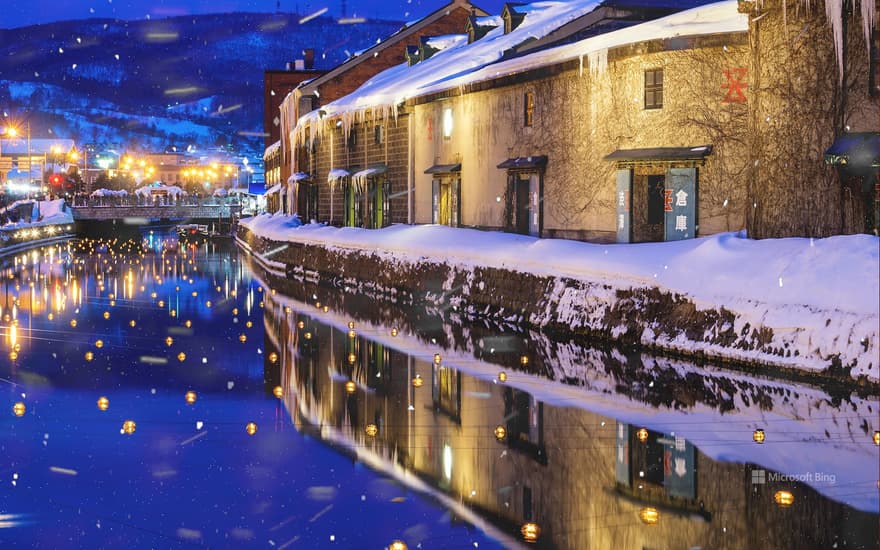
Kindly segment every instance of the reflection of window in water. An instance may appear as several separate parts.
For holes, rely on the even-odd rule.
[[[504,407],[508,444],[513,448],[519,449],[532,455],[542,463],[546,463],[546,452],[543,439],[543,404],[535,399],[531,394],[507,387],[504,394]]]
[[[367,386],[373,388],[383,388],[390,384],[391,362],[391,350],[379,342],[366,342],[368,362],[367,367]]]
[[[451,417],[455,421],[460,423],[461,401],[461,379],[459,371],[442,366],[434,365],[433,370],[432,398],[435,408]]]

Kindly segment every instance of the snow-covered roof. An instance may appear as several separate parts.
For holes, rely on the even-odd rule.
[[[436,50],[444,50],[467,42],[468,36],[465,34],[448,34],[446,35],[434,36],[426,38],[422,41],[425,45]]]
[[[491,16],[476,17],[472,19],[474,26],[479,27],[497,27],[503,25],[503,21],[501,16],[493,15]]]
[[[351,174],[346,169],[335,168],[330,170],[328,174],[328,182],[333,183],[342,178],[349,176]]]
[[[273,154],[278,152],[281,147],[281,142],[282,141],[278,140],[266,148],[264,152],[263,158],[266,159]]]
[[[134,193],[139,196],[150,196],[154,194],[158,194],[165,193],[170,196],[174,197],[187,195],[187,192],[176,186],[153,185],[151,184],[135,189]]]
[[[94,191],[89,195],[92,197],[119,196],[128,196],[128,190],[113,190],[101,188]]]
[[[280,192],[281,187],[281,183],[278,183],[266,190],[265,194],[267,195]]]
[[[341,116],[347,132],[355,115],[363,117],[369,109],[374,115],[394,113],[401,103],[410,98],[454,88],[471,83],[574,60],[587,58],[591,70],[598,71],[604,70],[609,48],[655,39],[748,31],[748,16],[738,12],[736,0],[728,0],[703,6],[573,43],[502,61],[505,52],[527,41],[543,37],[561,26],[590,12],[600,6],[601,0],[574,0],[566,3],[542,2],[516,8],[526,12],[523,23],[506,35],[502,26],[488,31],[484,37],[470,44],[464,43],[450,47],[413,66],[402,63],[378,74],[352,93],[301,117],[297,126],[300,139],[304,137],[306,127],[323,116]]]

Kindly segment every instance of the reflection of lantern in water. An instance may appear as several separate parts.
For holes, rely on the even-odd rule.
[[[353,353],[349,353],[347,357],[348,361],[350,364],[354,364],[357,360],[357,356],[356,354],[352,352]]]
[[[134,320],[130,320],[129,324],[131,327],[135,327],[136,325],[136,321]]]
[[[181,362],[183,362],[186,358],[186,356],[184,352],[180,352],[177,356],[177,359]]]
[[[173,339],[171,336],[167,336],[169,337],[166,337],[165,342],[166,346],[170,347],[173,343]]]
[[[880,431],[874,431],[873,436],[873,441],[875,445],[880,445]]]
[[[418,374],[412,379],[412,384],[414,388],[419,388],[423,386],[424,381],[421,376]]]
[[[392,337],[396,337],[397,336],[399,332],[397,328],[395,327],[391,329],[390,333]]]
[[[765,434],[763,429],[756,429],[753,433],[753,439],[756,443],[761,444],[765,441]]]
[[[97,405],[98,409],[102,411],[106,411],[109,407],[109,399],[104,396],[100,396],[97,401]]]
[[[640,428],[636,433],[637,437],[640,442],[644,443],[647,441],[649,433],[647,429],[645,428]]]
[[[434,363],[438,365],[441,363],[441,355],[438,353],[436,353],[433,358]]]
[[[93,352],[89,351],[87,351],[84,356],[85,360],[88,362],[92,361],[94,357]]]
[[[529,357],[526,355],[522,355],[520,358],[520,362],[522,366],[527,366],[529,362]]]
[[[407,550],[408,548],[406,544],[402,541],[398,540],[394,540],[389,546],[389,550]]]
[[[246,425],[246,433],[251,436],[253,436],[257,431],[257,424],[253,422],[248,422]]]
[[[157,293],[156,292],[152,292],[150,295],[151,298],[155,299],[157,297]]]
[[[101,341],[100,339],[95,342],[95,347],[100,349],[101,348],[102,348],[104,344],[102,340]]]
[[[205,305],[207,308],[211,308],[212,306],[212,302],[210,301],[206,301]]]
[[[271,352],[268,356],[269,361],[272,363],[276,363],[278,359],[278,354],[275,352]]]
[[[15,416],[20,417],[24,415],[26,411],[26,407],[24,403],[22,402],[19,402],[15,403],[12,409]]]
[[[105,311],[103,314],[103,318],[106,320],[107,319],[109,319],[110,315],[109,311]]]
[[[648,525],[652,525],[656,524],[659,520],[659,513],[657,509],[652,507],[645,507],[640,510],[639,515],[640,520],[644,523]]]
[[[198,296],[198,292],[197,291],[193,291],[192,294],[193,297],[197,297]]]
[[[158,305],[158,307],[164,307],[165,304],[163,300],[159,300]]]
[[[70,322],[70,326],[73,328],[75,328],[77,326],[77,322],[76,319],[72,319]]]
[[[247,321],[245,324],[245,325],[247,328],[251,328],[253,325],[254,324],[250,321]]]
[[[506,430],[503,426],[499,425],[494,429],[494,434],[496,438],[498,441],[502,441],[505,439],[506,435]]]
[[[790,491],[784,490],[778,490],[774,495],[774,499],[775,503],[781,507],[789,507],[793,504],[794,500],[794,495]]]
[[[9,352],[9,356],[10,360],[15,361],[17,358],[18,357],[18,353],[14,351]]]
[[[48,320],[51,321],[54,319],[54,314],[50,312],[47,317],[48,317]]]
[[[376,436],[378,432],[378,428],[375,424],[371,423],[366,425],[365,430],[366,435],[370,437],[374,437]]]
[[[192,324],[191,320],[186,320],[184,324],[186,328],[191,328]]]
[[[304,328],[305,324],[304,321],[301,320],[297,322],[297,327],[300,329]]]
[[[239,339],[241,343],[246,343],[247,339],[247,336],[244,334],[240,334]]]
[[[349,380],[345,385],[345,389],[348,394],[354,394],[356,390],[356,385],[353,381]]]
[[[283,388],[280,386],[275,386],[273,389],[273,394],[276,398],[280,398],[279,399],[283,397]]]
[[[136,428],[136,423],[132,420],[126,420],[123,424],[122,430],[126,435],[131,435],[135,432]]]
[[[502,382],[504,382],[507,380],[507,376],[506,372],[502,371],[503,372],[499,372],[498,376],[498,380]]]
[[[520,532],[522,533],[523,539],[527,542],[533,543],[537,541],[540,535],[540,527],[534,523],[530,522],[522,525]]]
[[[195,391],[190,390],[185,393],[185,399],[186,403],[191,405],[195,403],[197,399],[197,395]]]
[[[238,308],[233,308],[232,313],[234,315],[238,315]]]
[[[170,317],[175,318],[177,315],[177,313],[175,309],[172,309],[169,314],[170,314]]]

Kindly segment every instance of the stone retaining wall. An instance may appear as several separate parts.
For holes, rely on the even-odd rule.
[[[863,342],[864,353],[830,353],[813,344],[814,336],[809,330],[781,331],[765,326],[753,326],[741,314],[724,308],[698,307],[690,298],[649,286],[633,288],[609,282],[581,280],[478,266],[458,266],[424,258],[417,262],[405,261],[390,253],[293,242],[278,242],[259,237],[244,227],[238,227],[238,242],[252,251],[263,264],[284,270],[288,278],[305,279],[314,283],[355,290],[390,302],[415,302],[436,308],[450,308],[473,320],[487,318],[497,323],[534,328],[562,337],[585,336],[671,355],[678,355],[769,375],[816,381],[877,386],[876,342],[873,335],[866,335]],[[858,335],[843,335],[851,339]]]

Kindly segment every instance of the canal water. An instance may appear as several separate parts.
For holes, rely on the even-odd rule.
[[[2,270],[0,383],[4,387],[0,431],[0,546],[30,548],[139,547],[388,548],[397,540],[411,548],[877,548],[879,503],[878,396],[763,379],[712,367],[548,337],[542,334],[461,319],[457,311],[377,299],[366,290],[318,287],[305,279],[289,278],[275,265],[261,266],[227,242],[178,242],[176,236],[146,232],[134,240],[76,240],[3,259]]]

